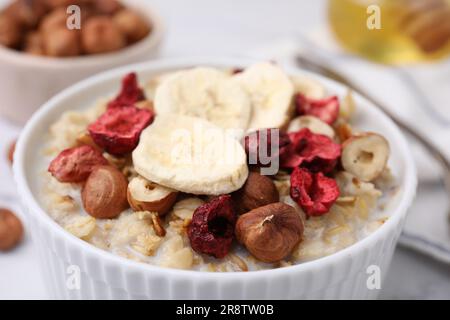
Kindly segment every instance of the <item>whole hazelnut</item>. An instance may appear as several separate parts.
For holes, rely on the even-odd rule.
[[[7,47],[12,48],[19,48],[22,38],[22,29],[16,20],[5,14],[0,14],[0,44]]]
[[[17,245],[21,240],[23,236],[23,227],[21,222],[14,213],[9,210],[5,209],[0,209],[0,251],[6,251],[11,249]]]
[[[144,38],[148,35],[150,31],[150,27],[148,22],[138,14],[131,10],[127,9],[123,9],[116,14],[113,18],[114,22],[125,35],[130,43],[136,42]]]
[[[81,6],[79,5],[89,4],[93,0],[42,0],[40,1],[45,1],[46,5],[51,9],[62,7],[66,8],[71,5],[76,5]],[[98,1],[99,0],[94,0],[94,1]]]
[[[243,244],[254,257],[264,262],[270,263],[279,261],[291,254],[293,250],[301,240],[304,228],[303,222],[299,214],[294,207],[283,203],[273,203],[268,205],[255,209],[239,217],[236,224],[235,231],[238,241]]]
[[[67,20],[68,16],[65,8],[60,8],[54,10],[45,16],[40,23],[39,28],[39,30],[43,33],[54,31],[55,29],[59,29],[63,28],[67,29]]]
[[[59,28],[46,32],[43,39],[43,45],[46,55],[50,56],[59,57],[65,57],[76,56],[81,54],[80,38],[80,33],[76,30],[71,30],[63,28]]]
[[[94,17],[87,20],[82,30],[82,45],[85,52],[89,54],[96,54],[116,51],[126,46],[126,39],[123,33],[109,17]]]
[[[128,208],[127,193],[128,182],[124,175],[119,170],[112,166],[97,166],[89,176],[82,190],[82,200],[84,208],[88,214],[96,218],[103,219],[115,217]]]
[[[109,15],[113,15],[114,14],[123,8],[123,7],[119,1],[115,0],[96,0],[94,3],[94,7],[95,11],[99,14]]]
[[[31,32],[26,35],[24,46],[24,51],[30,54],[37,55],[44,55],[44,53],[43,40],[40,32]]]
[[[41,18],[48,12],[48,8],[44,0],[17,0],[12,2],[8,7],[4,9],[4,13],[10,17],[14,19],[19,23],[21,27],[28,29],[35,28]]]
[[[232,197],[236,207],[236,210],[240,213],[244,213],[259,207],[264,206],[268,204],[278,202],[279,200],[279,194],[277,189],[275,185],[271,179],[256,172],[251,171],[243,187],[234,193],[233,193]]]

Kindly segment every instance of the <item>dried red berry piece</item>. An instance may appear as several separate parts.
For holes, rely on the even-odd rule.
[[[113,100],[109,102],[108,107],[109,108],[121,107],[126,106],[133,105],[139,101],[145,100],[145,95],[143,91],[139,86],[136,73],[130,73],[122,79],[122,86],[121,91],[117,97]]]
[[[308,216],[319,216],[327,213],[332,205],[333,205],[340,194],[339,187],[334,179],[324,176],[322,172],[313,173],[303,168],[296,168],[292,173],[290,179],[291,184],[290,193],[292,199],[298,203]]]
[[[290,139],[288,134],[278,129],[272,129],[263,129],[255,131],[245,136],[243,144],[248,157],[249,164],[262,166],[269,165],[274,157],[281,156],[285,149],[290,143]],[[273,140],[273,136],[273,135],[278,134],[278,141]],[[272,153],[272,147],[274,152]]]
[[[58,181],[72,183],[82,182],[86,180],[94,168],[99,165],[107,165],[108,161],[103,156],[101,152],[93,147],[88,145],[83,145],[62,151],[50,164],[48,170]]]
[[[341,146],[325,135],[315,134],[311,132],[308,128],[304,128],[297,132],[290,133],[289,136],[291,142],[285,149],[281,156],[281,166],[284,168],[292,169],[300,166],[308,168],[311,172],[319,172],[328,173],[332,171],[336,165],[341,154]]]
[[[339,113],[339,101],[337,96],[332,96],[327,98],[321,99],[311,99],[300,93],[295,95],[295,102],[298,114],[301,115],[309,115],[314,116],[331,125],[335,122],[338,117]]]
[[[140,109],[133,106],[125,106],[120,108],[111,108],[109,109],[93,123],[88,126],[89,133],[96,144],[107,152],[114,155],[123,155],[134,150],[138,144],[141,132],[153,121],[154,114],[151,110],[145,109]]]
[[[217,258],[223,258],[228,254],[233,240],[235,223],[237,218],[233,206],[231,196],[227,195],[222,195],[199,207],[195,211],[191,222],[188,228],[188,235],[190,240],[191,246],[196,252],[213,256]]]

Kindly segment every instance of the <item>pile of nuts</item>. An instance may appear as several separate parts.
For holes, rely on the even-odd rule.
[[[113,52],[122,49],[143,39],[151,32],[151,24],[136,12],[125,7],[116,0],[15,0],[0,12],[0,45],[13,49],[36,55],[58,57],[69,57]],[[80,28],[69,29],[67,25],[68,20],[71,16],[66,9],[73,4],[80,7]]]
[[[286,132],[281,130],[273,156],[279,157],[281,168],[290,174],[290,196],[303,211],[304,216],[299,208],[283,203],[272,177],[261,175],[258,171],[264,164],[248,164],[250,172],[246,181],[238,191],[209,198],[195,210],[186,231],[193,251],[223,259],[230,251],[235,239],[244,246],[258,260],[269,263],[278,262],[289,257],[302,240],[305,223],[304,219],[327,214],[342,192],[334,178],[337,172],[347,171],[362,181],[374,181],[384,170],[390,153],[388,142],[380,135],[373,133],[352,133],[346,122],[339,117],[340,103],[336,96],[319,100],[308,98],[298,92],[295,97],[297,115]],[[123,79],[122,88],[117,97],[108,103],[106,112],[88,127],[88,139],[79,145],[61,152],[50,164],[49,171],[59,182],[81,183],[83,205],[87,213],[98,219],[114,218],[129,207],[138,212],[145,211],[157,213],[154,224],[162,237],[165,233],[161,219],[172,208],[181,192],[158,185],[140,176],[127,177],[117,166],[107,160],[111,156],[127,160],[131,152],[137,147],[142,131],[153,122],[154,112],[138,84],[136,76],[133,72]],[[260,139],[263,135],[270,138],[272,129],[261,129],[244,136],[242,143],[248,158],[257,159],[261,147],[267,150],[274,150],[270,139]],[[256,137],[256,143],[250,143],[250,136]]]

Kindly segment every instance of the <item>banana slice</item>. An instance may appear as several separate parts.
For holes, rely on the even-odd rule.
[[[304,128],[308,128],[312,132],[316,134],[320,134],[325,135],[333,139],[335,135],[335,133],[332,127],[323,121],[316,117],[312,116],[300,116],[295,118],[289,123],[288,132],[295,132],[300,130]]]
[[[324,87],[317,81],[311,78],[304,76],[292,76],[291,80],[293,84],[295,92],[297,93],[299,92],[303,94],[307,97],[313,99],[323,99],[326,95],[326,91]]]
[[[128,185],[127,195],[128,201],[132,209],[136,211],[145,211],[156,212],[160,215],[163,215],[171,209],[176,200],[178,192],[174,190],[158,185],[143,178],[144,177],[137,176],[130,181]]]
[[[378,177],[384,170],[390,153],[389,145],[386,139],[380,135],[373,133],[364,133],[360,135],[351,137],[343,143],[343,147],[341,159],[342,166],[346,171],[351,173],[361,180],[366,181],[371,181]]]
[[[199,67],[192,69],[180,71],[170,76],[163,80],[156,90],[154,103],[156,114],[162,114],[173,113],[199,117],[205,119],[222,128],[229,129],[246,129],[250,118],[251,109],[251,105],[249,97],[246,93],[230,76],[223,72],[212,68]]]
[[[248,175],[245,151],[238,141],[226,134],[225,130],[201,118],[175,114],[159,114],[154,121],[141,135],[139,144],[132,154],[135,170],[143,177],[165,187],[192,194],[214,195],[227,194],[239,189],[244,183]]]
[[[279,128],[286,125],[293,111],[293,100],[294,88],[290,79],[280,68],[273,64],[269,63],[260,63],[249,67],[244,72],[236,74],[234,77],[239,84],[247,91],[251,98],[252,106],[252,115],[250,120],[249,129],[254,130],[264,128]]]

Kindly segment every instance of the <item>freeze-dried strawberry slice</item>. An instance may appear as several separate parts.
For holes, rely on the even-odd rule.
[[[248,157],[249,164],[262,166],[270,164],[273,158],[281,155],[285,151],[286,146],[290,144],[290,140],[288,134],[278,129],[261,129],[249,134],[244,137],[243,145]],[[272,138],[274,134],[278,134],[278,141],[273,140]]]
[[[138,144],[141,132],[153,121],[154,113],[147,109],[140,109],[133,106],[124,106],[119,108],[111,108],[109,109],[93,123],[88,126],[89,133],[96,144],[107,152],[114,155],[122,155],[130,152],[134,150]]]
[[[88,145],[84,145],[68,149],[61,152],[50,164],[48,170],[59,182],[73,183],[82,182],[86,180],[93,169],[95,167],[99,165],[107,165],[108,161],[103,156],[101,152],[93,147]]]
[[[192,220],[188,228],[188,236],[190,240],[191,246],[196,252],[213,256],[217,258],[222,258],[226,256],[230,250],[234,235],[234,229],[237,218],[233,208],[233,204],[230,195],[222,195],[199,207],[195,211],[193,215]]]
[[[332,205],[333,205],[340,194],[339,187],[334,179],[324,176],[322,172],[312,173],[304,168],[297,168],[292,172],[290,180],[291,184],[290,193],[292,199],[298,203],[308,216],[319,216],[327,213]]]
[[[315,134],[311,132],[308,128],[304,128],[297,132],[289,133],[289,137],[291,142],[280,156],[281,160],[281,166],[284,168],[292,169],[300,166],[308,168],[311,172],[319,172],[327,173],[332,171],[336,165],[341,153],[341,146],[325,135]]]
[[[297,111],[299,115],[309,115],[314,116],[331,125],[335,122],[338,117],[339,113],[339,101],[337,96],[332,96],[327,98],[321,99],[311,99],[300,93],[297,93],[295,97],[295,102]]]
[[[139,101],[145,100],[145,95],[143,91],[139,86],[136,73],[130,73],[122,79],[122,86],[121,91],[117,97],[113,100],[108,103],[108,108],[122,107],[132,105]]]

